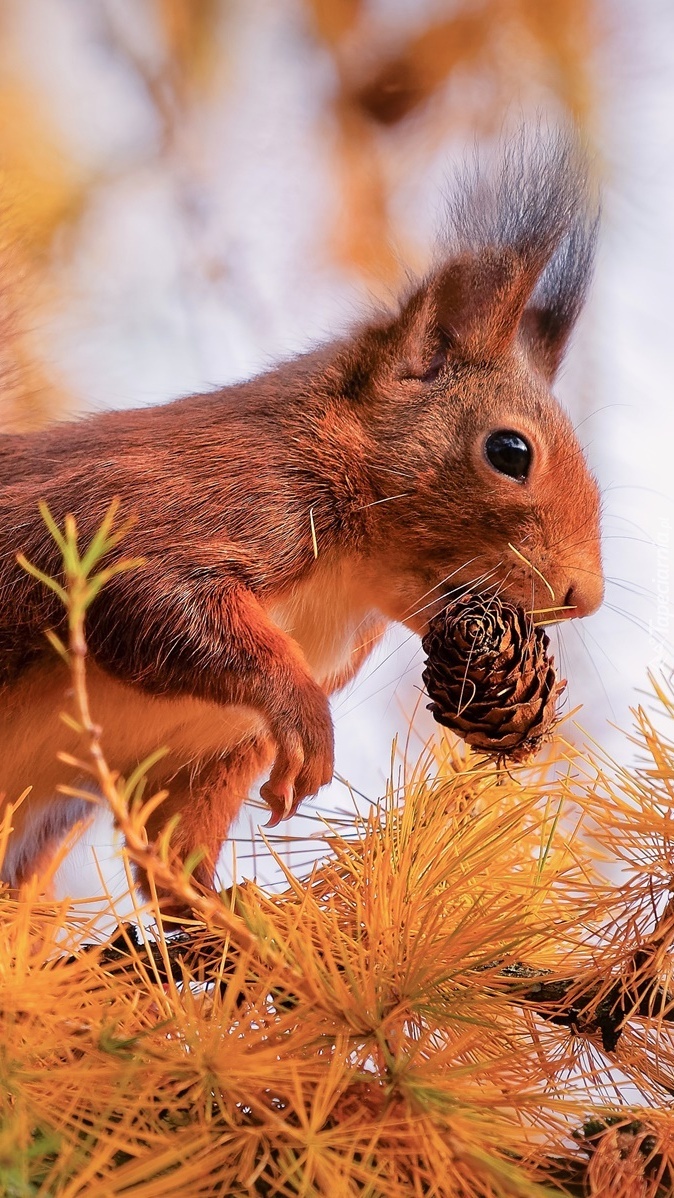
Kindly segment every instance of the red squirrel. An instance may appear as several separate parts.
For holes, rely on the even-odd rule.
[[[17,551],[52,576],[60,572],[59,556],[37,508],[44,499],[59,524],[71,512],[86,545],[115,496],[135,522],[120,551],[145,558],[145,567],[115,577],[96,598],[86,618],[90,699],[108,758],[125,776],[157,746],[169,747],[149,779],[171,795],[148,821],[151,836],[178,813],[172,844],[184,855],[202,847],[199,880],[212,886],[218,857],[232,820],[258,778],[274,819],[288,816],[333,777],[333,730],[328,697],[354,677],[391,621],[422,635],[432,615],[468,588],[503,592],[529,610],[548,611],[550,618],[589,615],[603,595],[598,491],[569,420],[550,391],[587,288],[597,225],[577,153],[561,142],[529,154],[508,153],[492,179],[466,176],[451,207],[442,257],[422,282],[411,286],[395,313],[379,314],[345,337],[240,384],[151,407],[97,414],[24,435],[0,436],[0,789],[6,802],[33,788],[15,815],[4,878],[16,886],[44,862],[86,805],[58,794],[58,783],[75,781],[56,753],[77,748],[76,738],[59,720],[68,675],[43,634],[63,627],[63,611],[54,595],[17,565]]]

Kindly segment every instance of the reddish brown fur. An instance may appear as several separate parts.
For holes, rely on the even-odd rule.
[[[49,819],[55,805],[54,732],[48,714],[65,682],[44,639],[44,629],[63,627],[59,602],[15,564],[19,550],[44,570],[59,574],[58,554],[37,511],[44,498],[58,522],[73,512],[84,543],[92,536],[114,495],[137,520],[122,549],[146,558],[146,567],[115,579],[94,602],[86,632],[93,665],[92,691],[118,768],[130,771],[158,734],[172,750],[151,778],[172,792],[161,818],[180,813],[175,843],[182,854],[203,845],[207,855],[200,876],[209,883],[229,825],[257,776],[274,762],[263,793],[275,811],[286,812],[331,779],[332,729],[327,697],[357,672],[389,620],[421,633],[451,593],[467,586],[502,588],[529,609],[554,606],[540,573],[555,593],[554,604],[583,616],[598,607],[602,594],[597,491],[571,426],[548,389],[582,297],[584,275],[567,249],[578,228],[578,209],[568,208],[541,226],[476,247],[467,237],[394,317],[382,318],[349,338],[243,384],[154,408],[102,414],[35,434],[0,438],[0,676],[5,712],[0,730],[0,787],[12,801],[25,784],[36,788],[18,816],[11,880],[24,876],[49,837],[63,834],[62,821]],[[517,429],[533,447],[533,464],[526,484],[498,474],[484,457],[484,439],[496,429]],[[533,571],[508,546],[530,559]]]

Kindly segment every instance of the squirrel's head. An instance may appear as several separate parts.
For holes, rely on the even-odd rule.
[[[576,152],[560,141],[552,151],[526,156],[511,152],[495,184],[488,186],[478,177],[453,207],[454,247],[432,274],[409,296],[398,316],[362,332],[343,361],[349,390],[369,447],[368,469],[377,498],[368,509],[371,580],[384,613],[421,632],[449,595],[469,589],[504,592],[543,620],[591,614],[603,596],[598,490],[571,424],[550,390],[584,297],[591,267],[596,220],[591,214]]]

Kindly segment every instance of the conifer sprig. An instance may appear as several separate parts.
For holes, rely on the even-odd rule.
[[[65,1198],[98,1193],[136,1198],[272,1195],[471,1198],[561,1195],[667,1198],[674,1182],[674,1140],[669,1112],[674,1076],[671,976],[672,913],[669,896],[674,868],[668,798],[674,783],[674,746],[642,711],[636,714],[645,760],[634,770],[574,757],[567,776],[495,769],[441,742],[404,770],[401,784],[350,829],[327,828],[325,857],[305,879],[287,870],[285,892],[271,895],[250,882],[237,886],[235,904],[199,891],[165,839],[152,845],[145,834],[142,774],[124,781],[103,759],[100,733],[86,698],[86,597],[103,569],[113,520],[95,546],[80,555],[72,523],[60,535],[70,556],[62,587],[69,614],[70,644],[60,646],[78,679],[76,713],[86,765],[125,835],[127,860],[193,908],[194,918],[177,936],[168,935],[157,908],[155,933],[127,924],[101,942],[93,921],[39,897],[38,885],[0,900],[0,1193]],[[602,877],[596,842],[628,868],[623,882]],[[674,700],[660,687],[666,717],[674,718]]]

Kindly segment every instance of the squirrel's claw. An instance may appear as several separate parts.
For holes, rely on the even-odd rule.
[[[261,788],[261,795],[271,809],[271,815],[264,828],[274,828],[281,822],[288,819],[297,811],[301,800],[296,800],[293,786],[289,784],[283,787],[280,794],[271,791],[269,783],[265,783]]]

